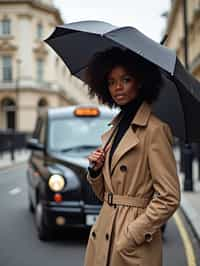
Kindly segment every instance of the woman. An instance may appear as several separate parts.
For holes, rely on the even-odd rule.
[[[99,148],[88,157],[90,163],[94,165],[89,171],[87,178],[98,198],[104,202],[99,216],[90,233],[85,259],[85,266],[162,266],[162,248],[161,227],[172,215],[179,206],[180,198],[180,190],[175,161],[172,148],[173,138],[169,126],[154,115],[151,111],[151,104],[158,96],[161,83],[161,76],[157,67],[128,51],[117,48],[112,48],[94,56],[89,65],[87,72],[87,81],[90,87],[90,96],[97,95],[100,101],[111,106],[117,106],[121,108],[120,114],[116,116],[112,122],[112,128],[102,135],[103,148]]]

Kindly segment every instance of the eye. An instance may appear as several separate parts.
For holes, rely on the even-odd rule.
[[[132,78],[129,76],[125,76],[123,79],[124,84],[125,83],[130,83],[128,82],[132,81]]]
[[[113,86],[115,84],[114,80],[108,80],[108,86]]]

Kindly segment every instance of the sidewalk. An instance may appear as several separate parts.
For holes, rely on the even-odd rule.
[[[15,151],[14,157],[14,161],[11,160],[11,154],[8,152],[6,152],[2,154],[0,154],[0,169],[6,169],[8,167],[14,166],[18,164],[27,162],[28,159],[30,154],[30,151],[26,150],[22,150],[18,151]]]
[[[181,208],[186,216],[189,223],[191,224],[192,228],[198,239],[200,242],[200,185],[198,169],[198,164],[196,160],[193,161],[193,176],[194,188],[194,192],[184,192],[183,190],[184,174],[180,172],[179,164],[180,158],[180,154],[179,150],[174,150],[175,158],[176,156],[178,170],[178,174],[180,178],[180,182],[182,190],[181,197]]]

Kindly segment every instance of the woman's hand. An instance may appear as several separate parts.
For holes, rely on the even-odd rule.
[[[126,234],[127,228],[126,231],[123,231],[117,243],[116,244],[116,248],[118,252],[131,251],[135,248],[137,247],[137,246],[136,242],[132,239],[128,238],[127,233]]]
[[[108,144],[105,149],[99,148],[93,152],[88,156],[88,159],[91,164],[94,164],[93,170],[96,171],[97,171],[102,168],[103,165],[105,160],[105,156],[107,152],[110,147]]]

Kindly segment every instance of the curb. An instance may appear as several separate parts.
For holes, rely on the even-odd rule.
[[[199,224],[200,218],[200,214],[198,214],[192,206],[190,202],[186,197],[185,195],[182,195],[181,203],[180,205],[181,209],[183,212],[187,220],[191,226],[193,231],[199,242],[200,242],[200,229]],[[186,193],[185,191],[184,193]]]
[[[28,152],[25,150],[19,150],[21,151],[16,151],[15,154],[14,160],[12,161],[9,153],[4,153],[3,156],[0,157],[0,171],[4,171],[11,168],[18,166],[18,165],[27,163],[30,157],[30,152]]]
[[[192,230],[194,234],[200,243],[200,228],[199,224],[200,218],[200,210],[199,208],[199,213],[192,205],[192,201],[190,200],[192,195],[195,195],[197,198],[199,193],[196,192],[184,192],[183,189],[183,185],[184,175],[181,171],[180,173],[180,153],[178,149],[174,149],[174,154],[176,159],[178,175],[180,179],[181,191],[181,197],[180,208],[182,211]],[[194,183],[196,180],[196,164],[194,160],[193,162],[193,173]]]
[[[6,165],[0,166],[0,171],[4,171],[9,169],[12,168],[13,168],[22,164],[25,164],[29,161],[27,160],[23,160],[25,161],[14,162]]]

